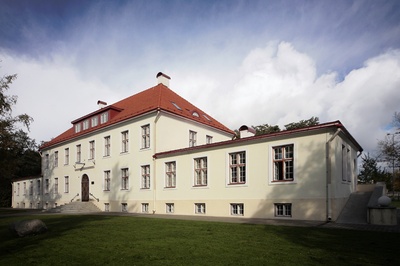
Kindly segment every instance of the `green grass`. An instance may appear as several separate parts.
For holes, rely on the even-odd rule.
[[[397,196],[396,199],[394,199],[392,198],[391,206],[395,206],[396,208],[400,208],[400,200],[397,200]]]
[[[214,222],[174,220],[139,217],[117,216],[41,215],[39,216],[0,217],[0,265],[281,265],[398,265],[400,261],[398,254],[398,244],[399,234],[348,230],[257,225]],[[46,234],[22,238],[14,237],[7,228],[15,220],[41,218],[47,225],[49,230]]]

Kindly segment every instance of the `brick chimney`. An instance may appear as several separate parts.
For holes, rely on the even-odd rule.
[[[161,84],[160,83],[166,86],[167,87],[169,87],[169,81],[171,78],[167,75],[161,72],[159,72],[156,76],[157,80],[157,84]]]

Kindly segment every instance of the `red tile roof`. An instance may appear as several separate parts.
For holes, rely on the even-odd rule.
[[[46,148],[62,142],[70,140],[85,134],[96,130],[152,111],[161,110],[167,112],[189,119],[225,132],[233,135],[234,132],[180,96],[164,85],[159,83],[158,85],[131,96],[120,101],[91,113],[75,120],[71,123],[77,123],[89,118],[94,115],[99,114],[107,110],[111,110],[115,113],[109,117],[109,121],[94,127],[75,133],[74,127],[72,127],[52,140],[43,144],[40,149]]]

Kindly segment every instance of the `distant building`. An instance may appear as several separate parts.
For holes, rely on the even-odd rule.
[[[170,77],[162,73],[157,73],[158,85],[110,105],[98,100],[99,109],[72,121],[72,127],[42,146],[42,177],[14,181],[13,186],[13,208],[50,208],[73,201],[91,201],[104,211],[125,211],[135,213],[156,213],[176,215],[235,216],[243,217],[312,220],[334,220],[338,217],[350,194],[356,191],[357,181],[357,158],[363,149],[339,121],[326,123],[311,127],[258,136],[254,136],[254,130],[246,126],[240,128],[241,138],[233,140],[234,132],[168,88]]]

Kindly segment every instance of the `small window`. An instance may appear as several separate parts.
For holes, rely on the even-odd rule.
[[[79,123],[77,124],[75,124],[75,133],[77,133],[81,131],[81,124]]]
[[[89,127],[89,120],[87,119],[88,120],[84,120],[82,124],[83,126],[83,130],[87,130]]]
[[[203,114],[203,117],[209,121],[211,121],[211,119],[207,116]]]
[[[100,116],[100,123],[102,124],[108,122],[108,112],[104,112],[106,113],[102,113]]]
[[[175,102],[171,102],[178,110],[182,110]]]
[[[149,203],[142,203],[141,208],[142,206],[142,213],[148,213],[149,211]]]
[[[290,203],[276,203],[275,206],[275,216],[278,217],[291,217],[292,215],[292,204]]]
[[[238,216],[243,216],[244,214],[244,204],[242,203],[234,203],[230,205],[231,207],[231,215]]]
[[[109,203],[105,203],[104,206],[104,210],[105,212],[109,212]]]
[[[213,141],[213,137],[208,135],[206,137],[206,144],[211,144]]]
[[[195,203],[195,213],[198,214],[205,214],[206,212],[206,207],[205,203]]]
[[[199,114],[195,111],[191,113],[193,114],[192,115],[195,117],[199,117]]]
[[[121,211],[123,212],[127,212],[128,210],[127,203],[122,203],[122,205],[121,203],[122,207]]]
[[[166,213],[174,213],[174,203],[166,203]]]
[[[92,117],[91,120],[91,127],[94,127],[98,125],[98,117],[96,116],[94,117]]]
[[[189,147],[193,147],[196,146],[197,136],[197,132],[193,131],[190,130],[189,133]]]

